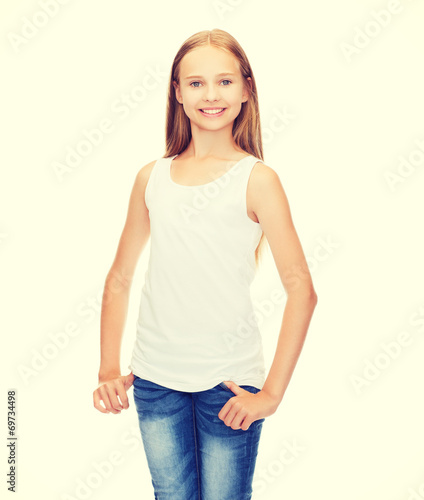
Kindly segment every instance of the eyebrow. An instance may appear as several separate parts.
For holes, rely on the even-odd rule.
[[[235,76],[235,74],[230,72],[224,72],[226,73],[221,73],[216,76]],[[202,76],[196,75],[192,75],[184,78],[185,80],[193,78],[203,78]]]

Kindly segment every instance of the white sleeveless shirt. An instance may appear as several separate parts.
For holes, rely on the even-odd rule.
[[[246,198],[248,181],[253,167],[259,159],[251,155],[245,156],[214,181],[195,186],[180,185],[172,180],[170,170],[172,160],[178,155],[157,159],[146,186],[145,199],[150,219],[150,254],[141,296],[136,336],[129,368],[135,375],[174,390],[192,392],[207,390],[228,379],[239,385],[252,385],[261,390],[265,382],[265,371],[262,341],[250,294],[250,286],[255,274],[255,251],[262,233],[261,225],[248,217]]]

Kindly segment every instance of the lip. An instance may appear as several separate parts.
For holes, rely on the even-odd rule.
[[[227,108],[215,107],[211,108],[211,107],[200,108],[199,110],[203,116],[212,117],[217,117],[222,116],[226,109]],[[204,113],[202,110],[202,109],[207,110],[213,110],[222,109],[222,111],[218,113],[210,114]]]

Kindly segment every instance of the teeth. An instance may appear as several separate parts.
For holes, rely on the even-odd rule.
[[[225,108],[220,108],[222,109],[214,110],[203,110],[201,111],[207,114],[216,114],[221,112]]]

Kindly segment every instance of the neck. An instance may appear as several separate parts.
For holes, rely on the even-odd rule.
[[[184,153],[184,156],[188,156],[198,161],[209,158],[221,159],[231,157],[237,152],[241,153],[245,152],[236,144],[232,135],[232,123],[226,127],[215,131],[201,129],[197,126],[192,126],[192,136],[189,144]]]

